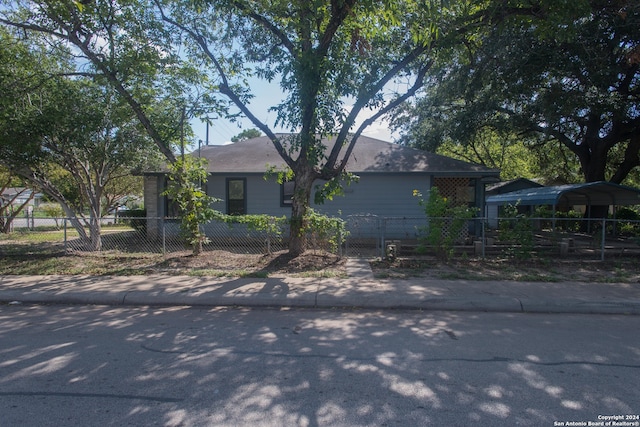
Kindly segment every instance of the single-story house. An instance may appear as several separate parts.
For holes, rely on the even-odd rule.
[[[368,137],[360,136],[347,164],[346,170],[359,176],[359,181],[345,188],[345,197],[335,197],[321,205],[311,203],[312,209],[325,214],[345,218],[351,215],[373,215],[385,217],[424,217],[424,211],[412,193],[416,189],[426,196],[431,187],[437,186],[441,194],[453,200],[480,208],[478,212],[484,212],[485,184],[498,180],[499,171],[478,165]],[[289,216],[291,209],[292,183],[278,184],[275,175],[270,177],[265,174],[270,169],[283,170],[286,164],[266,135],[232,144],[205,146],[191,155],[207,158],[209,176],[206,186],[207,194],[223,200],[213,206],[220,211],[229,214],[265,214],[277,216]],[[167,186],[167,171],[151,171],[144,173],[144,199],[148,217],[173,217],[167,198],[161,195]],[[147,231],[154,233],[153,227]],[[324,144],[331,147],[330,141]]]

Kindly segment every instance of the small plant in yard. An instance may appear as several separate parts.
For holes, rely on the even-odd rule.
[[[60,218],[64,217],[64,210],[59,204],[55,203],[46,203],[40,205],[39,210],[48,217],[53,218],[55,222],[56,229],[60,228],[59,222]]]
[[[509,247],[506,251],[508,255],[518,258],[526,258],[530,256],[533,251],[533,225],[531,217],[525,214],[518,213],[517,205],[511,204],[504,206],[503,217],[499,222],[498,236],[501,241],[510,242]]]
[[[314,247],[322,246],[326,245],[325,249],[331,252],[337,252],[338,248],[345,242],[348,235],[345,221],[340,218],[321,215],[309,207],[305,222],[306,226],[300,231],[309,235],[309,239]]]
[[[201,184],[207,181],[206,159],[187,156],[183,156],[170,166],[169,187],[163,194],[172,198],[178,206],[181,222],[181,229],[188,242],[193,248],[193,255],[201,254],[203,244],[210,242],[206,235],[200,227],[221,214],[209,206],[219,200],[207,195]]]
[[[429,193],[428,199],[424,200],[421,193],[417,190],[413,190],[413,195],[419,198],[419,204],[423,207],[427,217],[428,222],[428,226],[418,228],[423,233],[420,239],[423,245],[420,250],[426,249],[424,244],[434,248],[438,257],[447,260],[453,255],[455,243],[458,241],[469,220],[473,218],[477,209],[461,205],[455,205],[445,197],[440,194],[437,187],[432,187]]]

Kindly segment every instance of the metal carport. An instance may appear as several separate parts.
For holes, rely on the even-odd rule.
[[[576,205],[595,206],[611,205],[615,206],[640,204],[640,189],[602,181],[589,183],[531,188],[490,196],[486,200],[486,205],[498,205],[517,204],[525,206],[552,205],[554,213],[557,207],[568,207]]]

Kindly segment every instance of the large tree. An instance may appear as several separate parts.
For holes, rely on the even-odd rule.
[[[83,78],[71,78],[62,76],[66,67],[49,58],[36,46],[23,44],[3,33],[0,58],[12,53],[12,60],[0,62],[0,73],[6,77],[0,81],[2,112],[0,116],[0,163],[22,178],[28,180],[61,205],[81,236],[91,243],[93,249],[100,249],[100,221],[105,209],[114,197],[109,194],[116,182],[131,175],[131,169],[139,169],[158,156],[157,151],[127,105],[109,88]],[[15,73],[11,76],[7,69]]]
[[[490,26],[512,14],[537,12],[538,8],[527,5],[515,7],[503,0],[434,2],[377,0],[256,0],[151,0],[153,7],[144,0],[96,0],[77,3],[70,0],[5,0],[8,10],[0,21],[26,31],[38,31],[73,45],[95,72],[103,74],[132,107],[151,136],[170,160],[174,160],[169,144],[144,108],[148,95],[142,88],[157,87],[157,77],[167,74],[165,89],[184,101],[186,88],[176,76],[199,84],[198,101],[225,113],[226,102],[237,107],[237,113],[248,117],[261,132],[268,136],[294,175],[295,193],[292,206],[290,252],[295,255],[305,251],[306,216],[314,181],[327,181],[329,190],[335,189],[359,135],[375,120],[391,112],[418,91],[440,48],[460,43],[460,38],[478,26]],[[285,94],[285,101],[271,107],[277,114],[275,123],[264,123],[252,107],[248,77],[278,84]],[[284,138],[273,132],[274,125],[289,129],[295,136]],[[358,117],[369,116],[357,127]],[[191,59],[190,66],[181,66],[186,58]],[[553,5],[558,1],[540,0]]]
[[[405,142],[417,145],[427,143],[431,149],[446,140],[467,145],[488,127],[503,132],[520,134],[525,144],[541,155],[553,151],[555,168],[565,170],[564,177],[588,182],[605,180],[621,184],[640,163],[640,3],[634,0],[583,0],[574,2],[571,8],[542,10],[530,17],[507,20],[487,31],[478,33],[478,38],[461,49],[454,49],[444,56],[424,97],[404,116]]]
[[[52,56],[70,58],[68,65],[74,65],[73,74],[102,79],[107,82],[129,106],[150,137],[169,161],[175,161],[174,150],[180,142],[181,135],[186,131],[182,112],[198,104],[201,93],[190,89],[198,74],[197,70],[188,66],[181,60],[182,54],[176,47],[175,35],[156,18],[153,6],[144,0],[98,0],[94,1],[54,0],[0,0],[0,24],[12,28],[29,39],[40,38],[46,41]]]

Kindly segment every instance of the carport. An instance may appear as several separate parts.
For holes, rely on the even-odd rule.
[[[490,196],[486,200],[487,205],[499,205],[516,204],[528,206],[550,205],[555,213],[556,207],[568,207],[578,205],[583,205],[588,207],[610,205],[614,206],[614,217],[616,206],[636,205],[640,204],[640,189],[602,181],[589,183],[531,188]]]
[[[589,183],[529,188],[512,192],[488,196],[485,204],[502,206],[510,204],[517,204],[523,206],[535,206],[550,205],[552,209],[555,229],[556,208],[561,207],[567,208],[578,205],[584,205],[589,209],[593,206],[613,206],[613,216],[616,217],[616,206],[640,205],[640,190],[630,187],[603,181]]]

